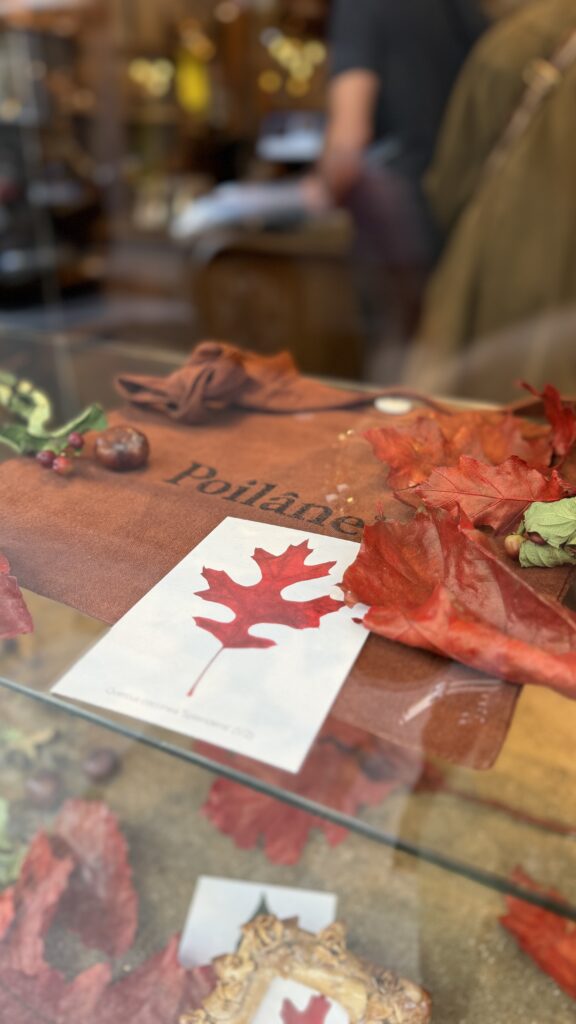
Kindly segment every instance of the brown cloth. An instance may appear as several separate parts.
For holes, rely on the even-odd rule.
[[[270,356],[262,356],[222,342],[204,341],[194,349],[184,366],[165,378],[129,375],[119,376],[115,382],[118,393],[126,400],[139,407],[160,412],[181,423],[192,424],[203,422],[210,413],[232,407],[261,412],[286,413],[342,408],[370,404],[374,397],[368,392],[334,388],[311,379],[301,377],[290,354],[285,352]]]
[[[391,496],[384,487],[385,472],[362,437],[366,428],[388,424],[391,418],[373,409],[274,416],[226,411],[191,429],[135,410],[111,416],[112,423],[131,422],[147,433],[151,447],[151,462],[145,469],[124,475],[107,471],[88,457],[79,460],[76,474],[68,480],[42,471],[33,460],[17,457],[0,466],[0,534],[3,548],[23,586],[113,624],[228,515],[360,541],[363,520],[373,520],[377,508],[392,514]],[[477,768],[490,767],[502,747],[520,690],[439,657],[371,635],[333,707],[335,717],[394,743]],[[565,570],[530,569],[530,582],[546,592],[560,597],[570,576]],[[394,502],[393,515],[402,515],[402,507]]]

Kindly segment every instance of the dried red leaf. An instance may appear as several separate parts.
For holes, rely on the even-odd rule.
[[[17,971],[0,968],[0,1019],[7,1024],[72,1024],[93,1024],[93,1012],[110,981],[111,972],[107,965],[99,964],[80,974],[72,982],[68,982],[60,973],[48,967],[31,977]],[[126,1018],[122,1018],[122,1024],[132,1024]],[[170,1020],[161,1024],[173,1024]]]
[[[426,481],[414,488],[414,492],[423,504],[430,508],[442,508],[448,511],[459,509],[477,526],[489,526],[499,533],[509,532],[522,516],[527,507],[534,501],[545,502],[558,500],[574,493],[574,489],[559,476],[555,469],[548,477],[515,456],[508,459],[498,467],[490,466],[467,456],[461,456],[456,467],[442,467],[434,469]]]
[[[573,403],[564,402],[558,390],[553,385],[547,385],[541,393],[528,383],[522,381],[522,386],[531,393],[543,401],[545,415],[551,425],[553,450],[556,455],[563,459],[569,454],[576,441],[576,416]]]
[[[365,436],[372,446],[376,457],[389,467],[388,483],[403,501],[415,503],[410,489],[426,480],[435,467],[455,465],[462,454],[484,463],[498,465],[513,456],[523,459],[529,466],[544,469],[550,464],[552,449],[549,429],[537,426],[510,413],[470,411],[451,414],[444,414],[428,410],[404,418],[394,426],[369,430]]]
[[[258,779],[278,788],[282,788],[355,817],[361,807],[378,805],[397,789],[411,783],[420,773],[420,761],[416,756],[392,747],[355,729],[331,723],[314,747],[297,777],[277,769],[258,766]],[[253,849],[262,842],[266,856],[274,863],[286,865],[298,863],[313,829],[321,829],[330,845],[335,846],[347,837],[347,829],[295,807],[282,804],[272,797],[255,791],[239,783],[222,778],[213,783],[202,812],[218,830],[232,838],[240,849]],[[196,748],[251,775],[254,771],[253,761],[201,744]]]
[[[6,639],[33,632],[33,623],[30,615],[15,577],[11,576],[9,563],[5,557],[0,553],[0,639]]]
[[[200,1008],[202,1000],[208,995],[214,986],[214,976],[210,968],[201,968],[194,970],[185,970],[178,962],[179,937],[175,936],[163,951],[147,960],[144,964],[105,990],[87,1024],[111,1024],[117,1022],[124,1024],[176,1024],[184,1012]]]
[[[323,996],[312,997],[307,1007],[304,1011],[299,1011],[289,1000],[285,1000],[282,1009],[282,1020],[283,1024],[325,1024],[326,1017],[330,1009],[331,1005],[328,999]]]
[[[0,938],[0,970],[12,969],[27,976],[36,974],[45,968],[44,951],[44,937],[50,926],[74,868],[74,859],[69,855],[56,853],[47,834],[41,831],[34,837],[22,867],[18,881],[0,895],[0,918],[6,923]]]
[[[234,621],[225,623],[195,616],[195,623],[216,637],[224,648],[267,648],[276,645],[273,640],[254,637],[248,632],[255,624],[270,623],[285,625],[298,630],[318,627],[322,617],[341,608],[343,603],[328,596],[324,596],[307,601],[288,600],[282,597],[282,591],[294,583],[327,577],[335,562],[307,565],[305,560],[314,552],[306,540],[299,545],[290,545],[282,555],[274,555],[260,548],[256,548],[252,557],[261,571],[261,580],[254,585],[246,586],[237,583],[224,571],[205,568],[202,574],[210,586],[197,594],[205,600],[224,605],[235,612]]]
[[[126,846],[113,815],[103,804],[70,801],[59,816],[52,837],[40,831],[33,841],[16,884],[0,895],[0,1020],[16,1024],[95,1024],[109,1024],[120,1020],[124,1024],[174,1024],[185,1010],[197,1009],[214,986],[214,974],[209,967],[186,972],[178,962],[179,937],[173,938],[165,950],[111,985],[111,966],[100,963],[69,981],[45,961],[44,937],[57,912],[73,894],[75,905],[59,916],[59,925],[65,921],[92,945],[125,950],[129,934],[133,936],[136,908],[126,856]],[[114,907],[115,884],[119,890],[119,905]],[[110,938],[117,927],[121,937],[117,942]],[[90,919],[90,915],[106,917],[105,923]]]
[[[117,818],[103,802],[74,800],[64,805],[53,827],[53,838],[61,841],[74,858],[75,869],[60,904],[60,917],[65,926],[79,935],[87,946],[98,949],[110,956],[122,955],[133,943],[137,927],[138,899],[133,885],[126,841],[119,827]]]
[[[576,1000],[576,925],[572,921],[515,897],[507,897],[508,914],[501,918],[501,923],[516,939],[519,945],[545,973],[552,977],[561,988],[572,998]],[[558,902],[564,902],[563,895],[553,889],[548,890],[537,883],[521,869],[517,869],[512,877],[515,883]]]
[[[494,676],[518,683],[533,683],[550,687],[576,697],[576,616],[556,601],[538,594],[493,548],[487,538],[470,527],[455,522],[448,514],[436,512],[418,514],[408,523],[385,521],[366,528],[360,553],[343,578],[349,603],[361,602],[370,606],[364,620],[366,627],[383,636],[411,646],[420,647],[471,666]]]

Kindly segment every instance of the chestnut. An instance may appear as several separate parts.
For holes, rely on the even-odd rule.
[[[150,449],[147,437],[141,432],[130,426],[110,427],[97,436],[95,444],[95,456],[98,462],[107,468],[114,471],[129,471],[143,467],[148,461]]]

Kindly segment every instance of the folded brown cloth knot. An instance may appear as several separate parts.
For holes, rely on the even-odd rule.
[[[224,342],[204,341],[196,347],[183,367],[166,377],[123,375],[116,378],[115,385],[121,397],[138,406],[160,412],[177,421],[188,424],[201,423],[212,413],[232,407],[259,412],[288,413],[346,408],[373,403],[375,392],[338,389],[300,375],[289,352],[265,356],[242,350]]]

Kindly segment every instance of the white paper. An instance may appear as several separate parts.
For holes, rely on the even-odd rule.
[[[310,1006],[311,1000],[321,997],[319,993],[294,981],[278,978],[271,984],[261,1004],[252,1020],[251,1024],[290,1024],[295,1018],[294,1010],[301,1014]],[[323,1024],[350,1024],[349,1016],[341,1005],[332,1000],[327,1000],[329,1007],[326,1015]]]
[[[254,918],[264,900],[269,911],[279,919],[298,917],[300,927],[315,934],[332,924],[337,915],[337,897],[331,893],[305,890],[201,875],[198,881],[182,936],[179,953],[180,962],[187,968],[205,965],[216,957],[234,952],[241,938],[241,927]]]
[[[318,628],[299,629],[277,624],[256,624],[250,630],[250,635],[271,640],[276,644],[265,649],[225,649],[211,633],[195,624],[194,616],[231,623],[235,614],[229,607],[205,600],[199,592],[208,590],[202,569],[224,570],[236,582],[248,587],[260,582],[261,572],[251,556],[258,547],[278,557],[290,547],[308,541],[312,551],[305,564],[335,562],[328,576],[294,583],[281,593],[287,601],[307,601],[327,595],[342,600],[338,584],[359,550],[356,542],[228,517],[125,615],[54,687],[54,693],[137,718],[231,750],[293,773],[298,771],[368,635],[366,629],[353,620],[360,612],[343,606],[321,618]],[[198,682],[196,691],[189,697],[190,689]]]

